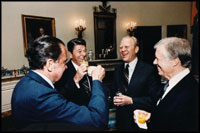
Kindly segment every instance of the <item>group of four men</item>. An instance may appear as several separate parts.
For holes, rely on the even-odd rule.
[[[108,123],[108,93],[113,99],[113,104],[116,105],[116,110],[117,131],[142,131],[134,121],[134,111],[137,110],[150,114],[146,122],[149,131],[198,131],[198,83],[190,73],[189,67],[191,58],[191,46],[187,40],[175,37],[165,38],[158,42],[154,47],[156,50],[154,63],[157,67],[158,73],[153,66],[137,59],[137,54],[139,50],[137,39],[129,36],[123,37],[120,46],[120,55],[124,63],[116,66],[113,77],[113,83],[112,88],[106,87],[102,81],[105,75],[105,69],[98,65],[92,72],[91,77],[87,75],[88,67],[81,63],[87,57],[86,43],[83,39],[77,38],[70,40],[67,45],[69,55],[71,59],[66,64],[67,58],[67,52],[63,42],[58,38],[46,36],[36,40],[27,52],[27,56],[31,70],[15,87],[12,98],[12,112],[17,122],[23,130],[31,126],[26,130],[38,129],[35,125],[45,130],[78,130],[82,131],[87,130],[105,130]],[[168,79],[169,85],[164,93],[158,74],[164,77]],[[118,90],[123,94],[119,96],[114,95]],[[124,69],[128,66],[128,71]]]

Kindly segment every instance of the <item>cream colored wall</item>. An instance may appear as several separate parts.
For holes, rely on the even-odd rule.
[[[138,26],[162,26],[162,37],[166,37],[166,26],[169,25],[187,24],[188,26],[188,38],[191,42],[190,26],[191,14],[191,2],[113,2],[111,3],[112,7],[117,9],[117,42],[119,46],[120,40],[124,35],[126,35],[125,29],[127,22],[132,21],[130,20],[136,21]],[[119,48],[118,50],[118,56],[119,54]]]
[[[86,20],[86,24],[87,28],[83,33],[83,37],[87,42],[87,50],[94,50],[94,35],[93,6],[97,6],[101,5],[101,2],[94,1],[96,2],[2,2],[2,66],[3,66],[9,69],[19,69],[24,65],[28,66],[28,62],[24,56],[24,50],[21,14],[47,17],[51,17],[55,18],[56,30],[56,36],[62,40],[66,43],[71,39],[77,37],[74,30],[74,21],[81,18]],[[142,26],[153,26],[158,25],[162,26],[162,37],[166,37],[166,25],[184,24],[188,24],[188,37],[191,42],[190,26],[191,14],[191,2],[185,2],[110,2],[107,4],[112,6],[111,7],[117,9],[117,24],[116,28],[117,34],[117,45],[119,45],[121,38],[126,35],[125,25],[127,22],[132,20],[137,22],[137,25]],[[118,56],[119,58],[119,51]]]

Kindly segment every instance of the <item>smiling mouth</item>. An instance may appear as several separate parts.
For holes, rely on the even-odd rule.
[[[79,59],[82,61],[85,61],[85,57],[83,57]]]
[[[157,68],[159,72],[161,69],[157,64]]]
[[[125,57],[129,54],[121,54],[123,58],[124,57]]]

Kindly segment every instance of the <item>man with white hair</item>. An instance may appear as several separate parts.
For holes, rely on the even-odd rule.
[[[163,93],[157,103],[157,104],[151,113],[150,120],[148,124],[149,131],[198,131],[198,104],[198,83],[191,74],[189,68],[191,60],[191,46],[187,40],[185,39],[174,37],[168,37],[170,38],[165,38],[159,41],[154,47],[156,50],[155,55],[155,59],[153,63],[157,66],[159,75],[160,75],[168,79],[167,85],[163,91]]]

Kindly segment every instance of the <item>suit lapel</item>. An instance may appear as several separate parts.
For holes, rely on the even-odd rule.
[[[166,95],[160,102],[158,105],[158,106],[163,104],[166,103],[170,103],[168,101],[172,99],[173,98],[175,98],[177,94],[178,94],[182,91],[184,91],[182,89],[186,86],[188,85],[186,84],[185,84],[188,79],[189,81],[188,77],[189,79],[189,74],[187,75],[174,86]]]
[[[119,75],[123,74],[124,64],[126,63],[122,63],[119,67],[119,70],[120,74]],[[119,77],[121,77],[120,75]]]
[[[143,68],[143,65],[139,60],[136,65],[135,69],[133,73],[130,81],[128,85],[128,91],[127,89],[128,92],[130,88],[129,87],[132,86],[133,86],[137,83],[138,83],[139,78],[137,78],[141,76],[143,71],[142,72]],[[122,63],[119,67],[119,73],[118,78],[119,76],[119,83],[120,81],[119,85],[123,85],[123,80],[124,80],[122,75],[124,75],[123,72],[124,67],[124,63]],[[124,88],[123,91],[125,92]],[[120,87],[123,88],[123,86]]]
[[[74,77],[76,73],[76,70],[73,64],[72,65],[72,60],[71,60],[67,63],[68,69],[67,68],[68,74],[72,75],[69,77]]]
[[[125,89],[123,87],[123,79],[124,81],[123,77],[124,78],[123,74],[124,75],[123,71],[124,67],[124,63],[123,63],[117,66],[117,73],[116,77],[118,77],[118,83],[117,81],[118,86],[117,84],[118,88],[116,89],[118,89],[123,93],[125,93]]]
[[[143,64],[139,61],[138,61],[135,67],[135,71],[134,69],[129,85],[129,86],[132,85],[130,86],[134,86],[134,84],[138,83],[139,78],[137,78],[142,76],[142,71],[143,73],[142,69],[143,71]]]

